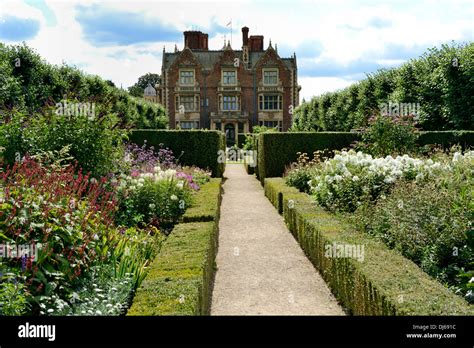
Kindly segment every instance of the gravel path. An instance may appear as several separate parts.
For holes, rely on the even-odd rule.
[[[226,181],[223,186],[224,192],[221,209],[221,216],[219,226],[219,248],[216,260],[217,270],[212,298],[211,315],[345,315],[333,296],[320,275],[307,258],[285,225],[283,219],[264,195],[263,188],[255,177],[246,174],[243,165],[235,164],[227,164],[225,172]]]

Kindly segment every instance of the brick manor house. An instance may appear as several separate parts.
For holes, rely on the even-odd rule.
[[[243,46],[241,50],[233,50],[229,42],[220,50],[208,50],[208,35],[198,31],[184,31],[184,48],[181,52],[175,47],[174,52],[163,52],[161,83],[153,88],[150,84],[145,90],[145,98],[163,104],[168,111],[170,128],[191,129],[195,128],[218,129],[226,133],[228,142],[234,143],[236,134],[251,131],[253,125],[264,125],[270,127],[276,127],[285,132],[291,125],[291,109],[299,105],[299,92],[301,88],[298,84],[296,54],[289,58],[283,58],[278,55],[277,47],[273,48],[271,42],[264,51],[264,36],[248,36],[249,28],[243,26],[242,31]]]

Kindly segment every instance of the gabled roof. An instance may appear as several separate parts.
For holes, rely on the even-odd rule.
[[[225,50],[192,50],[193,54],[200,63],[204,69],[209,70],[213,69],[215,65],[220,59]],[[165,52],[164,66],[166,71],[174,62],[181,53],[182,52]],[[267,52],[265,51],[260,51],[256,52],[249,52],[249,60],[251,68],[254,68],[259,59]],[[294,58],[281,58],[282,60],[288,68],[288,69],[292,69],[294,65]],[[242,59],[242,50],[234,50],[235,57]]]

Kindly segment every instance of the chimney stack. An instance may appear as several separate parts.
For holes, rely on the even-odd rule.
[[[263,51],[264,40],[264,36],[262,35],[256,35],[254,36],[250,36],[249,41],[250,51],[252,52]]]
[[[184,34],[184,38],[185,46],[186,46],[192,50],[208,50],[208,34],[205,34],[200,31],[185,31]]]
[[[242,30],[242,36],[243,46],[248,46],[249,37],[248,36],[249,32],[249,28],[247,27],[243,27]]]

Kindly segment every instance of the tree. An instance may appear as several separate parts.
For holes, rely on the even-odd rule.
[[[154,87],[158,84],[160,83],[161,79],[160,75],[152,73],[148,73],[144,75],[139,77],[138,82],[136,83],[132,86],[128,88],[130,94],[137,97],[142,97],[144,92],[144,89],[150,84]]]

